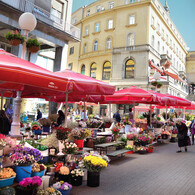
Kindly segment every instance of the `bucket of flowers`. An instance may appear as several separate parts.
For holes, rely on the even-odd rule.
[[[45,173],[47,167],[43,164],[34,163],[32,166],[32,172],[31,176],[34,177],[32,176],[37,176],[42,177]]]
[[[148,146],[147,149],[148,154],[149,153],[153,153],[153,151],[154,147],[152,146]]]
[[[136,149],[136,151],[140,154],[146,154],[147,152],[147,147],[143,146],[138,146]]]
[[[16,186],[16,190],[17,194],[26,195],[31,195],[36,194],[37,190],[38,187],[41,186],[42,182],[41,178],[39,176],[35,176],[31,178],[25,178],[21,181],[20,181],[18,186]]]
[[[161,135],[162,139],[169,139],[167,138],[171,135],[169,131],[162,131]]]
[[[39,150],[27,147],[23,147],[25,146],[18,144],[20,145],[17,145],[12,149],[12,153],[10,157],[11,162],[15,165],[16,179],[16,181],[20,182],[21,181],[25,178],[29,177],[31,176],[32,166],[33,163],[38,162],[43,159],[40,151]]]
[[[69,195],[72,188],[72,185],[66,182],[61,181],[59,182],[58,182],[54,184],[53,185],[52,187],[57,190],[61,192],[62,195]]]
[[[16,176],[16,173],[12,170],[14,169],[8,168],[4,168],[0,170],[0,188],[3,187],[12,185]]]
[[[60,181],[69,182],[70,178],[70,172],[69,168],[63,165],[63,163],[59,162],[58,162],[54,164],[55,169],[54,167],[55,176],[59,182]]]
[[[175,137],[173,138],[177,137],[178,131],[177,130],[173,130],[172,133],[171,137]]]
[[[84,174],[84,171],[80,169],[75,169],[71,171],[71,184],[74,186],[78,186],[82,185],[83,178]]]
[[[72,158],[72,155],[76,153],[77,150],[78,152],[78,148],[76,144],[72,142],[65,142],[64,145],[63,152],[67,155],[66,158],[66,162],[70,162]]]
[[[143,135],[138,136],[137,141],[138,145],[147,146],[145,145],[149,144],[152,139],[151,140],[151,136],[150,138],[147,134],[143,134]]]
[[[42,128],[40,127],[38,122],[33,122],[31,126],[32,130],[35,135],[40,135],[42,132]]]
[[[114,135],[114,141],[117,141],[120,130],[119,128],[115,127],[114,126],[111,130],[113,135]]]
[[[45,188],[47,189],[45,190],[42,189],[38,190],[37,195],[62,195],[60,191],[57,190],[52,187],[47,187],[49,188]]]
[[[120,123],[115,123],[115,126],[120,129],[120,132],[123,133],[125,132],[125,128],[124,130],[125,126],[123,122],[118,122]]]
[[[132,145],[128,145],[124,148],[127,150],[130,150],[125,153],[127,154],[133,154],[134,153],[133,150],[133,146]]]

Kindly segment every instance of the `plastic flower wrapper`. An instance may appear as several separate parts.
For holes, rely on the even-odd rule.
[[[75,153],[78,149],[77,145],[75,143],[71,142],[65,142],[64,145],[63,152],[67,154],[75,154]]]
[[[72,188],[72,185],[66,182],[64,182],[61,186],[61,188],[59,189],[67,191],[68,190]]]
[[[62,183],[58,182],[52,185],[54,186],[51,186],[55,189],[60,189],[61,188],[61,184]]]

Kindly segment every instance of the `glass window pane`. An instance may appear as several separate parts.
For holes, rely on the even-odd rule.
[[[105,62],[103,66],[103,74],[102,79],[105,80],[110,80],[111,74],[111,63],[109,62]]]
[[[134,61],[130,59],[130,60],[127,61],[125,65],[125,78],[133,78],[134,76]]]

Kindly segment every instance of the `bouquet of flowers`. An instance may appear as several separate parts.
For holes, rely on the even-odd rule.
[[[145,134],[138,136],[137,140],[138,144],[139,145],[145,146],[145,145],[149,144],[152,139],[151,140],[151,136],[150,138],[147,134]]]
[[[43,118],[41,118],[38,120],[41,125],[44,126],[50,126],[51,125],[51,121],[49,119]]]
[[[12,168],[4,168],[0,170],[0,179],[2,179],[14,177],[16,176],[16,174],[13,170]]]
[[[166,124],[168,126],[174,126],[174,122],[170,121],[167,121]]]
[[[131,145],[127,145],[126,147],[125,145],[125,149],[130,150],[128,151],[133,151],[133,147]]]
[[[138,135],[133,133],[131,134],[127,134],[127,139],[133,141],[137,141],[138,137]]]
[[[41,178],[39,176],[35,176],[31,178],[25,178],[21,181],[19,182],[19,186],[17,186],[17,188],[23,191],[29,191],[34,189],[40,186],[41,186],[42,182]]]
[[[169,135],[167,136],[171,135],[169,131],[162,131],[161,135],[164,135],[162,134],[167,135]]]
[[[12,150],[12,155],[11,153],[10,160],[16,165],[29,165],[36,162],[39,162],[42,158],[41,152],[39,150],[27,147],[23,147],[25,146],[18,144],[20,145],[15,146]]]
[[[71,130],[67,128],[62,128],[64,127],[60,126],[55,128],[56,130],[56,136],[58,140],[64,140],[68,138],[68,134],[69,134]]]
[[[123,122],[119,122],[121,123],[117,123],[115,124],[116,128],[123,129],[121,128],[125,128],[125,126]]]
[[[2,150],[7,144],[6,140],[6,136],[2,134],[0,134],[0,150]]]
[[[66,191],[72,189],[72,185],[71,185],[68,183],[63,181],[59,181],[61,182],[58,182],[54,184],[53,185],[52,187],[57,190],[64,191]]]
[[[173,134],[178,134],[178,131],[177,130],[173,130],[172,133]]]
[[[84,171],[80,169],[75,169],[71,171],[72,178],[73,177],[84,176]]]
[[[78,128],[74,128],[71,132],[69,136],[70,136],[71,140],[72,138],[78,140],[82,140],[89,136],[90,134],[91,136],[91,131],[87,130],[89,129]]]
[[[47,167],[43,164],[34,163],[32,167],[32,172],[40,172],[46,169]]]
[[[151,122],[153,127],[156,128],[161,128],[164,124],[165,123],[161,122],[156,119],[155,119]]]
[[[69,154],[74,154],[78,149],[77,145],[75,143],[71,142],[65,142],[63,150],[64,153]]]
[[[147,151],[147,147],[143,146],[140,146],[135,149],[138,151]]]
[[[41,130],[41,127],[40,126],[35,124],[36,125],[32,125],[32,130]]]
[[[54,172],[59,172],[60,169],[63,165],[64,164],[60,162],[56,162],[54,165]]]
[[[100,120],[95,119],[91,119],[86,122],[88,128],[98,128],[104,123]]]
[[[116,127],[113,127],[111,130],[113,134],[114,135],[118,135],[120,131],[120,129]]]
[[[79,127],[84,128],[87,126],[86,122],[83,121],[79,121],[79,123],[78,121]]]
[[[84,165],[88,171],[93,172],[100,172],[100,171],[108,166],[108,163],[103,158],[96,156],[90,155],[85,157],[84,158]]]
[[[37,193],[37,195],[62,195],[61,192],[51,187],[49,187],[45,190],[40,189]]]

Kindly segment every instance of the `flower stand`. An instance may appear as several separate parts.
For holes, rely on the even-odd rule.
[[[16,181],[19,182],[23,180],[24,178],[31,177],[32,165],[28,165],[30,166],[15,166],[16,177]]]
[[[91,172],[87,171],[87,186],[92,187],[98,187],[100,184],[100,172]]]
[[[82,185],[83,177],[81,176],[74,176],[76,177],[71,177],[71,184],[74,186],[78,186]]]
[[[168,135],[167,134],[163,134],[161,135],[162,139],[168,139]]]
[[[84,144],[84,140],[74,140],[74,143],[77,144],[77,145],[79,149],[79,151],[82,151],[83,149]]]

